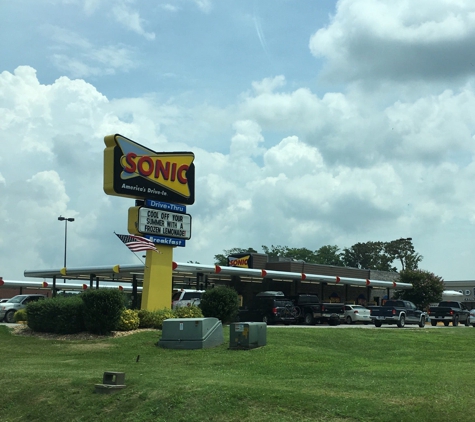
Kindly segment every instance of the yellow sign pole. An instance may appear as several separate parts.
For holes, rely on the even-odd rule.
[[[173,246],[160,245],[158,253],[152,250],[146,251],[146,258],[142,294],[141,309],[145,309],[151,311],[166,308],[171,308],[172,286],[172,276]]]

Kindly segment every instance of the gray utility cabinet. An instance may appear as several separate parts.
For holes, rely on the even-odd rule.
[[[230,324],[230,342],[229,349],[251,349],[267,345],[266,344],[267,323],[262,322],[239,322]]]
[[[222,323],[216,318],[175,318],[163,320],[162,331],[162,336],[157,345],[164,348],[177,349],[200,349],[218,346],[224,343],[223,330]]]

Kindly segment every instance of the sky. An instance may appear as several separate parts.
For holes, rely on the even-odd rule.
[[[195,203],[186,208],[192,219],[192,235],[184,247],[173,248],[174,261],[214,264],[214,256],[230,249],[279,245],[314,250],[326,245],[336,245],[342,250],[359,242],[386,241],[411,237],[416,251],[424,257],[419,267],[450,281],[475,279],[475,155],[475,3],[471,0],[417,0],[367,0],[311,1],[273,0],[42,0],[0,1],[0,277],[22,281],[24,270],[62,268],[64,259],[65,225],[58,216],[76,219],[67,225],[67,267],[141,263],[113,233],[127,233],[127,215],[135,200],[103,193],[104,136],[118,133],[157,152],[192,151],[195,156]]]

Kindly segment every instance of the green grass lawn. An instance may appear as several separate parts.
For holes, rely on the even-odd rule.
[[[267,328],[267,346],[251,350],[229,350],[229,327],[224,328],[224,345],[210,349],[188,350],[163,349],[155,346],[161,335],[161,331],[144,331],[129,336],[79,341],[60,341],[13,335],[8,326],[0,326],[1,379],[0,421],[271,421],[457,421],[468,420],[474,409],[475,329],[462,327],[435,329],[352,329]],[[95,384],[101,384],[104,371],[117,371],[126,373],[126,388],[112,394],[95,394]]]

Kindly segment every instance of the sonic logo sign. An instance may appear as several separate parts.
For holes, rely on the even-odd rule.
[[[249,268],[249,265],[250,255],[246,255],[246,256],[235,257],[231,256],[228,257],[228,265],[234,267]]]
[[[138,199],[150,199],[192,205],[194,201],[194,154],[190,152],[156,152],[118,134],[106,136],[104,140],[106,147],[104,151],[104,190],[108,195],[123,196]]]

